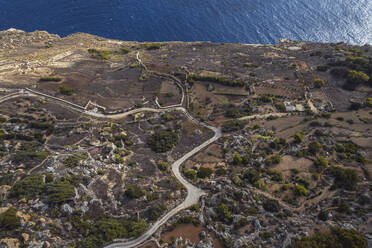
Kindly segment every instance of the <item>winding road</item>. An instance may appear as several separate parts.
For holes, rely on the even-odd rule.
[[[134,109],[124,113],[112,114],[104,114],[86,110],[82,107],[62,99],[26,88],[14,93],[0,98],[0,103],[14,98],[28,96],[48,98],[59,102],[65,106],[77,111],[93,117],[100,118],[119,119],[127,117],[127,116],[142,112],[154,112],[159,113],[173,111],[180,111],[184,113],[187,118],[213,131],[214,132],[214,136],[185,154],[171,165],[172,171],[175,176],[187,190],[187,197],[183,202],[168,212],[160,219],[153,224],[146,232],[136,239],[118,239],[113,243],[105,247],[108,248],[129,248],[136,247],[142,244],[156,232],[158,228],[167,222],[168,220],[179,212],[190,207],[195,204],[197,204],[201,196],[205,195],[205,192],[191,184],[184,178],[182,176],[180,169],[181,165],[188,159],[208,146],[219,139],[222,135],[221,130],[220,129],[206,124],[192,117],[186,109],[180,105],[165,107],[160,109],[148,108],[142,108]]]
[[[0,98],[0,103],[16,97],[30,96],[47,98],[60,103],[64,106],[81,113],[98,118],[120,119],[141,112],[153,112],[160,113],[172,111],[180,111],[184,113],[187,118],[213,131],[214,132],[214,136],[185,154],[171,165],[172,171],[175,176],[187,190],[187,197],[183,202],[171,210],[156,222],[144,233],[140,237],[133,239],[118,239],[114,240],[114,243],[108,245],[104,248],[128,248],[137,247],[143,243],[155,233],[159,227],[166,223],[168,220],[179,212],[190,207],[198,202],[201,196],[207,194],[183,178],[180,169],[182,164],[191,157],[219,139],[222,135],[220,128],[213,127],[192,117],[190,113],[182,106],[184,101],[185,92],[180,84],[182,95],[182,99],[180,104],[166,107],[162,107],[158,104],[158,109],[145,107],[131,110],[123,113],[113,114],[105,114],[89,111],[83,107],[59,98],[42,93],[28,88],[22,89],[16,92]],[[263,115],[248,116],[239,119],[245,120],[260,117],[267,117],[271,115],[281,117],[287,114],[269,114]],[[142,62],[137,52],[137,60],[146,71],[146,67]]]

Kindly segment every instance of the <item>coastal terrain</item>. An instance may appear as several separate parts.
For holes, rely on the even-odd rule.
[[[142,247],[193,247],[200,248],[243,247],[372,247],[372,197],[371,193],[372,149],[372,46],[353,46],[343,43],[317,43],[282,39],[277,45],[235,44],[203,42],[130,42],[108,39],[83,33],[76,33],[63,38],[43,31],[27,32],[10,28],[0,34],[0,247]]]

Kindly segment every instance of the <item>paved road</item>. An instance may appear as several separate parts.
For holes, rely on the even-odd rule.
[[[186,187],[188,193],[186,199],[179,205],[170,211],[160,219],[156,222],[142,235],[136,239],[131,240],[119,239],[115,240],[115,243],[106,246],[106,248],[129,248],[136,247],[144,242],[154,234],[159,227],[166,223],[169,219],[180,211],[190,207],[194,204],[198,203],[200,197],[205,194],[202,190],[196,187],[183,178],[180,171],[180,166],[188,159],[209,145],[217,140],[221,137],[221,132],[218,128],[210,127],[215,133],[213,137],[202,144],[192,150],[176,161],[172,165],[172,170],[177,179]]]
[[[127,116],[141,112],[157,112],[157,113],[173,111],[181,111],[185,114],[187,118],[205,127],[210,129],[214,132],[214,136],[197,147],[194,148],[172,164],[172,171],[175,176],[187,190],[187,197],[182,203],[171,210],[165,215],[151,226],[146,232],[136,239],[119,239],[115,240],[115,243],[108,245],[104,248],[131,248],[139,246],[152,236],[157,230],[161,226],[167,222],[172,217],[181,211],[188,208],[194,204],[198,203],[200,197],[206,193],[196,187],[183,178],[180,169],[181,165],[188,159],[208,146],[219,139],[222,135],[221,130],[218,128],[210,126],[192,117],[186,109],[180,106],[167,107],[159,109],[147,108],[146,107],[142,108],[134,109],[124,113],[112,114],[107,115],[85,110],[82,111],[81,107],[61,99],[31,90],[27,89],[26,90],[33,93],[28,95],[37,95],[54,100],[57,100],[65,104],[65,105],[78,111],[94,117],[101,118],[119,119],[127,117]],[[271,116],[276,116],[281,117],[288,114],[283,113],[277,114],[256,115],[239,118],[245,120],[255,118],[265,118]],[[5,101],[14,97],[18,97],[24,95],[24,91],[0,98],[0,102]]]
[[[180,169],[181,165],[188,159],[208,146],[219,139],[222,136],[221,129],[210,126],[205,123],[201,122],[190,115],[186,109],[180,106],[166,107],[160,109],[146,108],[139,108],[123,113],[107,115],[90,111],[82,111],[81,107],[67,101],[32,90],[26,89],[29,93],[22,91],[0,98],[0,102],[13,98],[27,95],[39,96],[59,101],[65,105],[78,111],[94,117],[116,119],[120,119],[139,112],[157,112],[157,113],[173,111],[181,111],[185,114],[187,118],[214,131],[214,136],[197,147],[194,148],[172,164],[172,171],[175,176],[183,185],[187,190],[187,197],[182,203],[171,210],[165,215],[151,226],[146,232],[139,237],[131,240],[123,239],[114,240],[116,242],[105,247],[107,248],[119,247],[124,248],[130,248],[135,247],[143,243],[155,233],[157,229],[168,221],[172,217],[182,210],[190,207],[194,204],[198,203],[200,197],[205,194],[202,190],[196,187],[183,178]]]

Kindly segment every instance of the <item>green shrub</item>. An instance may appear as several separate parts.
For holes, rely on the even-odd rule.
[[[124,161],[123,157],[119,154],[114,154],[114,161],[119,164],[120,164],[124,163]]]
[[[213,170],[210,168],[204,167],[200,167],[197,173],[197,177],[200,178],[204,179],[205,178],[209,177],[213,174]]]
[[[166,44],[158,43],[145,43],[147,44],[142,44],[142,48],[143,47],[147,50],[155,50],[159,49]]]
[[[148,211],[149,219],[153,221],[156,220],[163,215],[163,214],[166,210],[167,209],[165,204],[163,203],[157,203],[150,207]]]
[[[185,168],[184,173],[185,177],[191,180],[195,180],[197,176],[197,172],[195,170],[191,169],[188,170],[186,169]]]
[[[320,156],[314,161],[314,164],[318,169],[322,170],[327,167],[329,162],[322,156]]]
[[[279,164],[281,162],[281,158],[280,155],[276,154],[274,155],[273,155],[265,159],[265,163],[268,165],[272,165]]]
[[[248,225],[249,223],[247,219],[245,218],[241,218],[239,221],[235,222],[234,223],[234,227],[235,229],[239,229],[240,228]]]
[[[307,194],[307,190],[304,186],[297,184],[295,186],[295,190],[296,194],[302,196],[306,196]]]
[[[113,52],[109,51],[94,49],[88,49],[88,53],[94,58],[98,59],[109,60],[111,58],[112,54],[112,53]]]
[[[123,54],[127,54],[131,51],[130,50],[124,47],[120,48],[120,50]]]
[[[348,74],[347,78],[350,83],[361,84],[366,82],[369,81],[370,77],[366,74],[365,73],[360,71],[350,70],[348,73]]]
[[[111,241],[115,239],[115,238],[122,237],[126,234],[126,231],[122,224],[118,221],[113,219],[108,219],[110,220],[104,220],[98,221],[95,225],[95,226],[97,230],[97,235],[99,232],[99,236],[105,241]]]
[[[145,195],[145,191],[138,186],[136,185],[133,185],[129,186],[127,190],[126,189],[125,193],[129,198],[136,199],[141,197]]]
[[[171,150],[178,142],[179,138],[177,134],[173,131],[156,131],[147,141],[147,143],[151,148],[154,151],[158,153],[163,153]]]
[[[128,135],[124,135],[124,134],[122,135],[114,135],[114,136],[110,138],[110,141],[114,143],[117,147],[121,148],[123,146],[122,143],[122,142],[127,146],[132,146],[133,144],[133,142]]]
[[[260,178],[260,173],[255,169],[251,169],[251,168],[247,170],[243,173],[244,180],[245,179],[246,179],[252,184],[256,183]]]
[[[267,95],[264,95],[260,97],[259,100],[260,101],[266,103],[270,103],[274,101],[275,100],[271,97]]]
[[[263,207],[266,211],[273,212],[279,212],[280,210],[280,206],[277,200],[272,199],[268,199],[263,203]]]
[[[125,224],[128,226],[124,226],[124,224],[114,219],[100,219],[96,223],[92,224],[85,221],[79,220],[75,220],[73,223],[76,228],[80,228],[86,233],[86,237],[77,243],[77,248],[98,248],[103,246],[108,243],[112,242],[114,239],[126,237],[135,237],[129,234],[129,228],[135,229],[136,222],[129,222]]]
[[[160,161],[162,162],[158,162],[157,165],[160,170],[165,171],[168,169],[168,162],[166,161]]]
[[[125,225],[125,226],[128,231],[128,233],[127,238],[134,237],[138,237],[146,231],[147,227],[147,223],[145,220],[141,220],[137,222],[129,222],[129,224]]]
[[[76,153],[69,156],[63,160],[63,164],[67,167],[68,167],[72,168],[80,165],[82,161],[86,160],[88,157],[88,155],[83,153]]]
[[[269,232],[262,232],[264,233],[260,233],[260,237],[264,240],[267,240],[273,237],[273,233]]]
[[[228,86],[237,87],[242,87],[246,85],[247,83],[247,82],[240,80],[235,80],[217,77],[211,76],[203,76],[194,74],[190,74],[188,78],[190,80],[201,81],[205,81],[212,82]]]
[[[10,208],[1,214],[0,215],[0,230],[9,231],[14,230],[20,227],[21,225],[20,219],[16,214],[17,210],[15,208],[11,207]]]
[[[28,199],[33,199],[35,198],[42,193],[44,189],[44,185],[43,178],[42,176],[29,176],[17,182],[12,188],[10,194],[13,197],[22,198],[20,197],[25,197]]]
[[[284,104],[285,103],[276,103],[275,106],[276,107],[278,111],[282,112],[286,112],[286,108]]]
[[[172,225],[175,226],[179,224],[193,224],[194,226],[198,226],[200,223],[201,222],[197,219],[191,216],[183,216],[181,217]]]
[[[48,202],[54,204],[58,204],[63,203],[69,201],[71,201],[75,195],[75,189],[71,184],[67,183],[49,183],[51,184],[46,184],[45,191],[48,197]]]
[[[233,158],[233,162],[235,165],[239,165],[242,164],[243,160],[239,153],[237,152],[236,151]]]
[[[219,176],[223,176],[227,174],[227,171],[223,168],[219,168],[215,170],[215,175]]]
[[[311,236],[308,236],[298,240],[296,240],[295,245],[296,248],[323,248],[327,247],[332,248],[332,247],[339,248],[367,248],[367,241],[363,235],[357,231],[353,230],[342,229],[338,227],[333,227],[330,232],[326,233],[322,232],[322,233],[318,232]]]
[[[246,214],[249,216],[256,216],[259,212],[258,208],[254,206],[252,206],[248,208]]]
[[[229,208],[229,206],[223,203],[221,203],[218,207],[217,205],[216,212],[217,214],[219,219],[225,223],[231,223],[232,221],[232,214]]]
[[[15,163],[17,164],[22,163],[28,163],[33,161],[36,162],[40,162],[47,158],[49,154],[47,151],[31,152],[29,151],[19,150],[12,154],[11,156],[11,160]]]
[[[302,133],[297,132],[297,133],[294,134],[294,142],[298,144],[302,142],[303,138],[303,137]]]
[[[272,180],[279,182],[283,181],[284,178],[282,173],[278,171],[272,169],[268,169],[270,170],[267,170],[267,172],[271,177]]]
[[[325,83],[325,81],[323,79],[319,78],[318,78],[314,80],[314,87],[316,88],[320,88],[324,87]]]
[[[242,65],[245,67],[251,68],[252,67],[257,68],[260,66],[258,65],[253,63],[247,62]]]
[[[371,108],[372,106],[372,97],[369,98],[368,97],[365,101],[365,104],[366,106]]]
[[[74,91],[72,88],[70,88],[63,86],[59,86],[59,90],[62,95],[66,95],[69,96],[73,95]]]
[[[351,169],[345,169],[341,167],[333,166],[328,168],[330,169],[329,170],[334,177],[335,177],[334,186],[338,188],[344,188],[349,190],[353,190],[357,184],[360,180],[360,179],[355,170]]]
[[[225,132],[230,132],[237,131],[243,129],[248,122],[249,121],[235,119],[234,120],[230,120],[223,123],[222,126],[222,131]]]
[[[10,174],[0,174],[0,186],[3,185],[11,185],[11,183],[13,179],[13,173],[8,173]]]
[[[318,142],[314,141],[315,142],[311,142],[308,146],[308,150],[310,154],[314,155],[319,152],[322,148],[322,145]]]
[[[249,75],[253,77],[257,76],[256,72],[250,72]]]
[[[230,104],[226,106],[225,114],[225,117],[233,118],[237,118],[252,114],[252,109],[249,104],[245,104],[237,106]]]

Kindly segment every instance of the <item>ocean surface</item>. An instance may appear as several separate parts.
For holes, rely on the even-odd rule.
[[[353,44],[372,44],[372,0],[0,0],[0,31],[11,27],[27,31],[44,30],[64,36],[77,32],[85,32],[109,38],[124,40],[147,41],[203,41],[253,43],[276,43],[279,38],[326,42],[335,42],[342,41]]]

